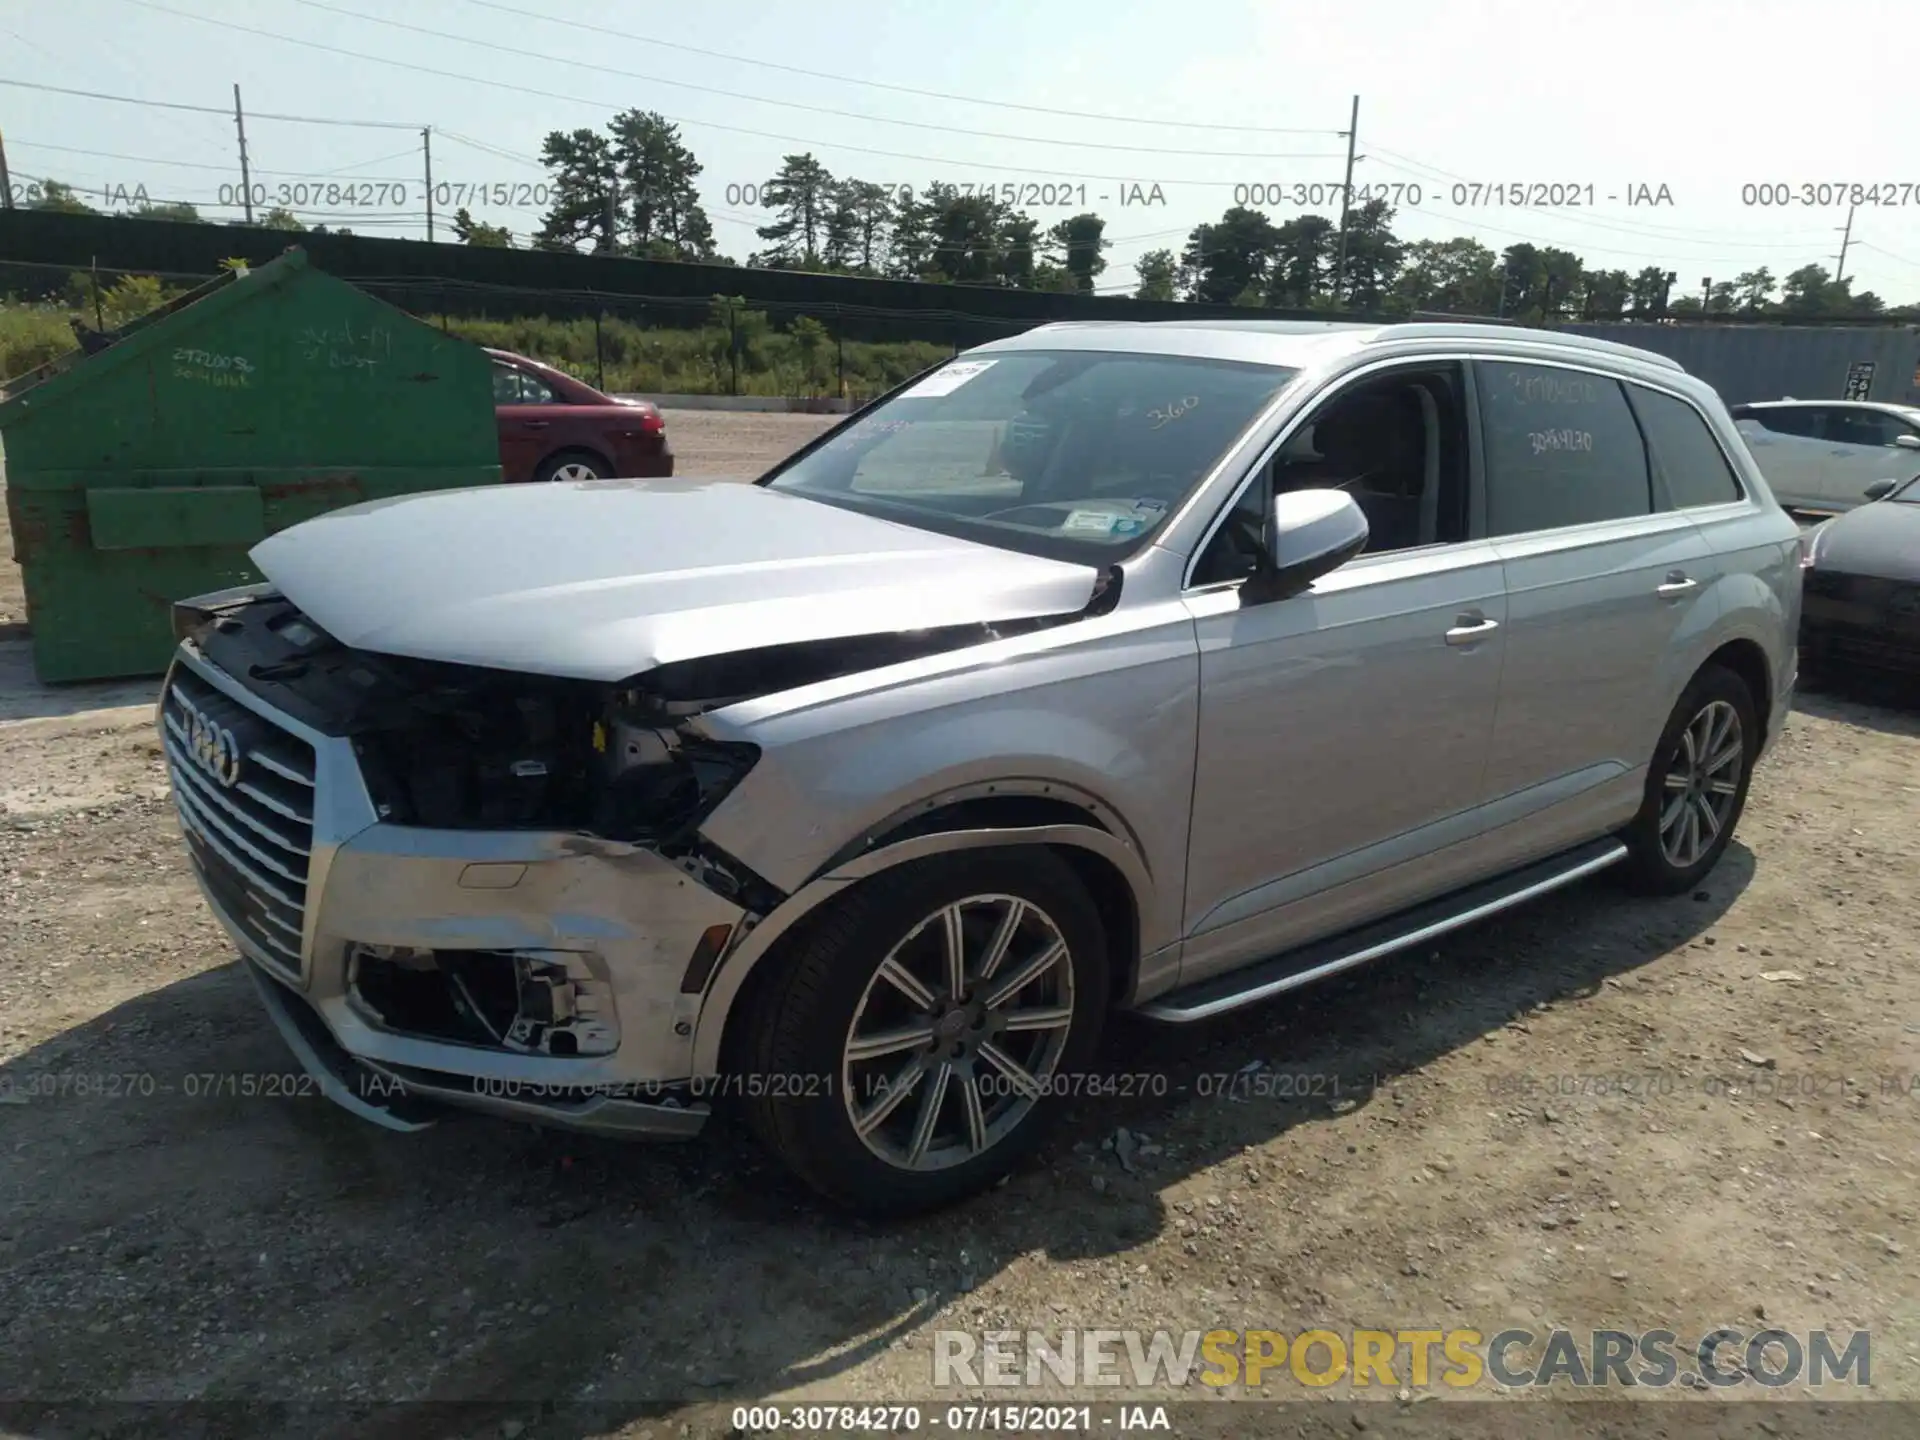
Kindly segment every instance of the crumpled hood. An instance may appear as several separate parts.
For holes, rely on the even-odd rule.
[[[340,509],[273,535],[254,547],[250,557],[263,574],[320,627],[349,647],[401,656],[610,682],[668,663],[781,644],[1073,613],[1088,604],[1097,570],[944,536],[774,490],[734,481],[678,478],[496,486],[401,497]]]

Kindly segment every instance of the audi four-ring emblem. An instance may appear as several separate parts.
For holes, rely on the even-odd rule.
[[[187,719],[187,750],[199,767],[225,788],[232,788],[240,779],[243,762],[241,746],[232,730],[217,723],[176,692],[175,699]]]

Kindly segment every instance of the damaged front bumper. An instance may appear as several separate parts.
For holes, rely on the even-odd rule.
[[[398,1129],[419,1128],[444,1104],[560,1127],[625,1136],[686,1137],[698,1133],[709,1113],[692,1055],[706,978],[744,928],[745,910],[697,880],[698,862],[677,863],[641,846],[564,832],[424,830],[383,821],[360,776],[352,741],[319,733],[271,707],[184,645],[161,693],[160,728],[180,819],[203,894],[242,954],[278,1029],[325,1094],[361,1117]]]

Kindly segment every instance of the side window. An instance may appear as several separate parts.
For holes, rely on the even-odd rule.
[[[1893,417],[1877,411],[1844,409],[1836,409],[1828,412],[1827,438],[1836,442],[1864,446],[1891,447],[1896,436],[1905,427]]]
[[[1804,438],[1815,438],[1817,413],[1813,407],[1779,407],[1736,411],[1737,418],[1754,420],[1771,433]]]
[[[556,398],[553,392],[542,380],[516,367],[495,363],[493,379],[495,405],[552,403]]]
[[[1650,474],[1645,444],[1618,381],[1604,376],[1550,366],[1484,361],[1478,363],[1487,481],[1487,529],[1493,537],[1648,515],[1652,509]]]
[[[1265,523],[1272,494],[1304,489],[1340,489],[1351,495],[1368,520],[1369,535],[1365,553],[1382,553],[1462,540],[1466,530],[1466,431],[1462,378],[1458,365],[1403,369],[1362,381],[1322,403],[1292,435],[1234,502],[1195,569],[1196,585],[1243,579],[1252,573],[1263,552]]]
[[[1670,395],[1631,383],[1625,387],[1671,502],[1676,509],[1732,502],[1743,497],[1739,482],[1705,419],[1688,403]]]

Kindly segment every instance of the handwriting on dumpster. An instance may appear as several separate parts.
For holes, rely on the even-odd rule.
[[[336,326],[304,327],[295,340],[302,358],[315,363],[324,363],[328,369],[344,369],[369,374],[383,361],[391,356],[392,334],[386,327],[376,325],[357,332],[348,322]]]
[[[247,388],[250,384],[250,378],[257,368],[253,362],[243,355],[222,353],[181,346],[172,352],[172,373],[175,378],[220,388]]]

